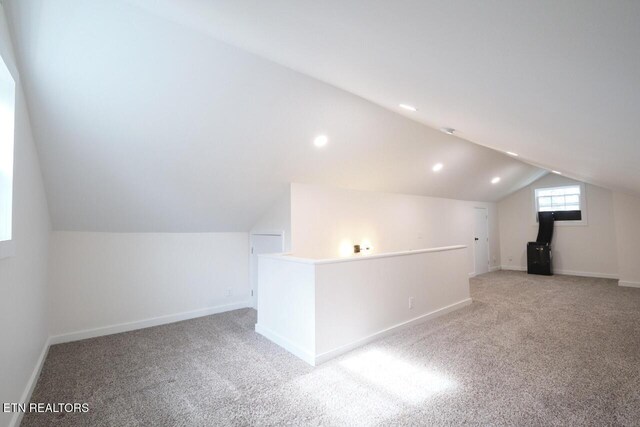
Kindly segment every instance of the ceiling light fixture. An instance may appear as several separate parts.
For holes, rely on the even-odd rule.
[[[323,147],[324,146],[328,143],[328,137],[325,135],[318,135],[314,140],[314,145],[319,148]]]
[[[507,151],[506,153],[511,156],[518,157],[518,154],[510,151]]]
[[[499,177],[494,177],[491,181],[492,184],[498,184],[496,183],[500,182],[501,178]]]
[[[558,171],[554,170],[550,171],[555,174],[562,175],[562,173]]]
[[[443,164],[441,163],[436,163],[432,168],[433,172],[438,172],[443,169]]]
[[[455,131],[455,129],[446,127],[442,127],[441,129],[440,127],[440,131],[449,135],[453,135],[453,134]]]
[[[416,112],[417,110],[417,108],[411,105],[405,104],[399,104],[399,107],[409,111]]]

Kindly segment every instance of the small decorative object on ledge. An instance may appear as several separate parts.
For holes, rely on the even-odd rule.
[[[360,245],[356,245],[358,244],[354,245],[354,253],[359,253],[361,252],[361,248]]]

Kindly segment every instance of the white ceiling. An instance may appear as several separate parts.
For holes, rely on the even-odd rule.
[[[456,128],[461,137],[493,149],[515,151],[525,160],[582,180],[629,193],[640,194],[640,2],[595,0],[441,0],[437,1],[339,0],[180,0],[129,0],[150,10],[349,91],[390,109],[396,109],[400,102],[415,104],[421,111],[409,116],[435,128],[446,126]]]
[[[245,231],[285,189],[288,182],[323,184],[359,189],[430,195],[472,200],[495,201],[535,180],[544,171],[492,150],[437,131],[339,89],[222,42],[201,31],[148,12],[127,1],[96,2],[20,0],[7,5],[44,176],[54,229],[109,231]],[[307,46],[324,66],[317,74],[334,73],[354,82],[358,72],[337,60],[332,66],[316,44]],[[274,38],[274,49],[278,51],[280,30],[265,35],[252,10],[237,19],[239,28],[254,22],[256,34]],[[419,103],[421,117],[429,111],[420,91],[408,87],[392,101]],[[367,50],[386,38],[367,40],[359,37],[342,41]],[[318,151],[311,142],[318,133],[327,133],[331,142]],[[216,11],[200,9],[197,3],[185,2],[189,17]],[[375,87],[375,68],[360,75],[364,85]],[[298,14],[292,1],[287,8],[272,6],[295,21]],[[282,46],[283,57],[296,50],[296,40]],[[300,42],[307,36],[308,20],[299,25]],[[437,161],[445,164],[444,170],[435,175],[430,169]],[[294,59],[317,60],[299,52]],[[350,15],[334,10],[335,16],[348,20]],[[266,11],[259,21],[271,19],[273,11]],[[498,185],[489,184],[493,176],[503,177]],[[232,16],[232,2],[228,2],[227,15]],[[379,88],[387,91],[389,80]],[[455,120],[443,124],[459,126]]]

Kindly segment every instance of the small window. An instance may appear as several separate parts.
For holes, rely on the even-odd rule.
[[[13,172],[14,132],[15,110],[15,82],[5,63],[0,56],[0,246],[0,259],[5,252],[3,243],[6,243],[12,239],[12,212],[13,190]]]
[[[535,197],[536,219],[538,212],[554,212],[555,221],[582,221],[583,196],[582,185],[570,185],[561,187],[547,188],[541,188],[535,189]]]

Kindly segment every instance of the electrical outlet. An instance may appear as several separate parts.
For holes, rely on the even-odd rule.
[[[233,296],[232,295],[232,290],[231,288],[227,288],[226,292],[226,296],[229,297]]]
[[[408,303],[409,307],[409,310],[412,310],[414,307],[414,297],[409,297]]]

